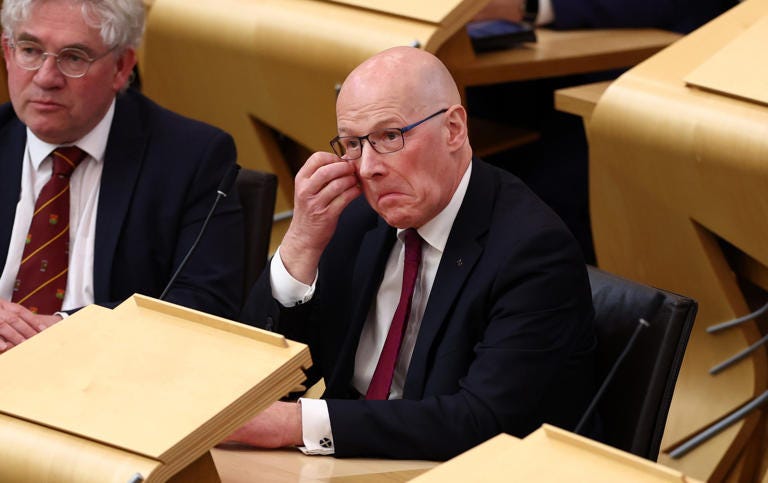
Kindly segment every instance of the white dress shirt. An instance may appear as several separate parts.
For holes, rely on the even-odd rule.
[[[77,146],[88,154],[70,177],[70,245],[67,285],[61,310],[70,310],[94,303],[93,270],[95,228],[99,189],[107,141],[114,113],[114,100],[106,114],[94,129],[73,144]],[[41,190],[51,177],[53,162],[49,154],[59,146],[42,141],[27,128],[27,141],[24,154],[20,195],[16,210],[9,248],[3,271],[0,277],[0,298],[10,300],[23,253],[24,244],[31,222],[35,204]]]
[[[402,397],[407,372],[434,279],[452,226],[464,198],[471,173],[471,162],[449,203],[436,217],[417,229],[424,242],[422,246],[422,257],[412,301],[411,310],[394,373],[389,399],[398,399]],[[374,372],[399,300],[402,286],[404,251],[403,230],[398,229],[398,237],[387,261],[383,279],[363,327],[357,350],[352,384],[360,394],[365,394]],[[333,438],[326,401],[301,398],[303,445],[301,450],[308,454],[334,454]],[[273,296],[284,306],[292,306],[309,301],[314,293],[314,285],[308,286],[294,279],[288,273],[281,260],[278,249],[271,262],[270,277]]]
[[[537,26],[546,25],[554,21],[555,17],[555,14],[552,7],[551,0],[539,0],[539,10],[535,22]]]

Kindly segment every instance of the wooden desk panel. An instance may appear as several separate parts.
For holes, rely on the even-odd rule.
[[[590,158],[590,197],[593,233],[599,266],[630,278],[691,296],[699,302],[699,310],[679,376],[668,417],[659,461],[696,477],[714,481],[755,481],[765,469],[765,419],[754,412],[684,455],[672,457],[671,451],[708,426],[764,392],[768,386],[767,355],[764,347],[721,372],[711,373],[711,368],[754,343],[763,335],[755,322],[747,322],[734,329],[715,333],[706,332],[707,327],[748,313],[762,296],[745,282],[749,281],[765,289],[768,258],[765,241],[768,237],[767,209],[768,110],[765,105],[686,86],[687,77],[768,16],[768,0],[748,0],[621,76],[603,93],[588,122]],[[738,58],[755,79],[765,70],[749,68],[762,55],[763,42],[747,42],[753,49]],[[719,69],[730,78],[735,72]]]
[[[463,90],[465,86],[570,74],[630,66],[679,38],[677,34],[655,30],[632,30],[538,31],[539,42],[511,50],[474,55],[463,25],[484,5],[484,1],[432,0],[387,2],[388,13],[382,13],[384,2],[300,0],[196,0],[145,0],[149,10],[145,43],[140,60],[145,93],[167,108],[221,127],[234,135],[241,166],[276,173],[279,179],[276,213],[290,213],[293,197],[293,175],[276,139],[282,134],[310,150],[329,150],[328,141],[335,133],[335,89],[355,65],[376,52],[397,45],[418,45],[442,58]],[[288,223],[275,223],[273,239],[279,240]],[[526,136],[512,142],[526,141]]]
[[[640,62],[679,39],[681,34],[655,29],[599,29],[560,31],[542,28],[536,30],[537,42],[523,44],[517,48],[485,53],[478,55],[459,55],[457,50],[465,48],[455,45],[463,40],[455,37],[436,53],[448,66],[457,82],[465,86],[480,85],[593,72],[631,66]]]
[[[211,452],[221,479],[222,483],[251,483],[257,481],[268,481],[272,483],[335,481],[336,478],[347,478],[347,481],[356,481],[356,478],[372,478],[376,475],[382,475],[386,478],[401,478],[405,475],[413,476],[437,465],[437,462],[413,460],[388,460],[359,458],[343,459],[326,456],[308,456],[295,449],[285,449],[272,450],[234,449],[215,449]],[[405,481],[399,480],[385,479],[380,481]],[[368,479],[364,481],[376,481]]]
[[[555,108],[560,111],[576,115],[582,117],[585,123],[589,120],[596,105],[602,95],[612,82],[610,81],[604,81],[583,85],[560,89],[555,92]]]

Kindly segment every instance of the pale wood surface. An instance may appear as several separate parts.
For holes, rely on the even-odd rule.
[[[674,460],[666,454],[672,447],[766,389],[766,353],[763,349],[715,376],[708,369],[757,340],[760,335],[754,322],[716,334],[706,333],[706,327],[750,312],[737,277],[751,277],[735,271],[738,265],[723,249],[721,239],[763,267],[768,266],[768,225],[762,222],[768,217],[768,164],[768,109],[763,105],[686,86],[685,78],[768,15],[768,0],[748,0],[619,77],[603,94],[589,121],[590,159],[590,192],[593,233],[599,266],[645,283],[688,295],[699,301],[699,311],[680,373],[666,427],[660,461],[693,476],[718,481],[726,476],[746,445],[761,443],[751,439],[759,418],[755,414],[729,428],[685,456]],[[762,59],[765,44],[753,45],[749,64],[740,66],[751,71],[756,59]],[[753,75],[766,71],[758,67]],[[764,270],[749,270],[760,275]]]
[[[631,66],[643,60],[679,39],[680,34],[654,29],[601,29],[558,31],[541,28],[536,30],[537,38],[536,43],[526,43],[517,48],[485,53],[456,61],[450,56],[443,58],[457,81],[465,86],[584,73]]]
[[[276,213],[292,209],[292,174],[271,138],[275,138],[274,129],[311,150],[330,150],[328,142],[335,134],[335,105],[336,87],[353,67],[372,54],[395,45],[429,44],[438,32],[443,35],[452,28],[403,16],[379,14],[367,9],[353,8],[343,4],[310,0],[196,0],[154,0],[149,13],[141,69],[145,93],[165,106],[181,113],[219,126],[233,135],[237,145],[239,162],[243,166],[275,173],[279,180]],[[429,2],[411,2],[411,9],[423,9],[420,4],[431,5],[443,12],[451,2],[433,0]],[[460,14],[468,16],[473,12],[460,10]]]
[[[37,458],[41,464],[54,458],[53,453],[62,455],[55,462],[65,470],[71,465],[52,442],[60,440],[59,431],[163,463],[151,476],[162,479],[184,468],[258,412],[305,379],[301,368],[311,364],[307,347],[270,333],[164,302],[135,295],[113,310],[90,305],[0,357],[0,372],[15,375],[14,383],[0,391],[0,413],[50,428],[52,444],[39,444]]]
[[[342,477],[361,478],[365,476],[405,471],[425,470],[433,467],[439,463],[429,461],[409,460],[387,460],[360,458],[342,459],[326,456],[306,456],[296,449],[265,450],[243,449],[214,449],[212,452],[222,483],[250,483],[256,481],[268,481],[273,483],[304,482],[322,482]]]
[[[584,118],[584,122],[588,122],[597,103],[602,95],[611,83],[611,81],[604,81],[588,84],[560,89],[555,92],[555,108],[560,111],[570,113]]]
[[[337,2],[314,0],[152,0],[140,65],[145,93],[168,108],[220,127],[234,135],[240,165],[275,173],[279,178],[276,213],[291,211],[293,203],[293,175],[275,142],[276,131],[309,149],[329,151],[328,140],[335,136],[335,90],[352,68],[371,55],[392,46],[417,44],[443,58],[462,88],[474,84],[559,75],[632,65],[680,37],[676,34],[651,30],[557,32],[541,30],[538,43],[507,51],[474,56],[463,25],[488,1],[427,0],[416,2],[401,0],[394,2],[352,0]],[[276,225],[272,237],[279,240],[288,223]]]
[[[763,46],[768,45],[768,17],[764,17],[753,25],[745,32],[722,48],[685,78],[686,83],[727,95],[768,105],[768,64],[761,62],[755,62],[755,51],[754,46]]]
[[[44,426],[32,423],[0,413],[0,481],[10,482],[63,483],[125,483],[138,473],[147,477],[162,465],[160,461],[135,454],[62,432],[50,430]]]
[[[490,482],[527,481],[546,482],[579,481],[600,482],[675,482],[690,481],[680,472],[576,435],[552,426],[545,425],[522,440],[509,435],[501,434],[449,461],[432,469],[413,479],[414,483],[483,481]]]
[[[334,477],[329,480],[333,483],[402,483],[407,482],[424,473],[428,469],[419,469],[415,470],[405,470],[359,475]]]

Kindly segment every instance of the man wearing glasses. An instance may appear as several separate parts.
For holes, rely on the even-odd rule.
[[[61,319],[67,312],[92,303],[115,305],[136,292],[158,297],[197,235],[225,172],[236,163],[233,139],[224,132],[168,112],[131,89],[126,89],[144,28],[144,6],[140,0],[5,0],[2,5],[3,47],[11,104],[0,106],[0,304],[0,352],[13,348]],[[239,310],[242,286],[242,222],[237,197],[229,197],[221,203],[209,226],[209,237],[204,237],[167,294],[166,300],[223,316],[234,317]]]
[[[591,298],[586,269],[577,244],[559,219],[515,177],[474,158],[467,136],[467,117],[456,86],[444,65],[430,53],[400,46],[378,54],[358,66],[345,80],[336,102],[338,136],[331,141],[333,152],[313,153],[296,177],[294,218],[273,260],[254,288],[240,318],[309,344],[314,361],[309,383],[322,375],[327,386],[323,401],[276,402],[229,437],[230,441],[266,447],[297,445],[309,453],[439,460],[449,458],[499,433],[525,435],[547,422],[573,429],[593,392]]]

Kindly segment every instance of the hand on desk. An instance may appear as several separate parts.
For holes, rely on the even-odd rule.
[[[299,403],[277,401],[257,415],[225,439],[224,443],[239,443],[261,448],[277,448],[303,445],[301,419],[301,408]]]
[[[32,312],[20,305],[9,301],[0,299],[0,354],[13,347],[18,345],[61,320],[63,317],[56,315],[44,315],[36,314]]]

